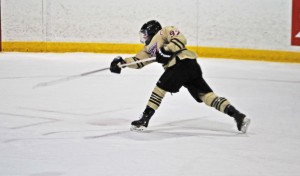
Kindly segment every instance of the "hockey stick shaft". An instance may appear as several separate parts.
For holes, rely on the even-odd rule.
[[[87,72],[76,75],[74,75],[59,79],[47,82],[44,82],[40,83],[33,87],[34,88],[49,86],[61,83],[75,79],[76,79],[89,75],[99,72],[104,71],[110,69],[110,67],[105,67],[107,68],[104,68]],[[146,62],[155,60],[155,57],[153,57],[151,58],[145,59],[133,62],[126,64],[117,65],[121,68],[143,62]]]
[[[133,65],[139,63],[145,62],[152,61],[156,59],[156,57],[150,57],[152,58],[148,58],[146,59],[140,60],[126,64],[119,65],[120,68],[123,68],[127,66]]]

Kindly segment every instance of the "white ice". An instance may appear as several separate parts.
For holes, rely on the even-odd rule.
[[[167,94],[158,110],[150,122],[149,128],[143,133],[129,131],[131,121],[138,119],[145,107],[158,78],[163,72],[162,66],[154,63],[140,70],[124,69],[120,75],[104,71],[78,79],[47,87],[33,88],[36,84],[107,67],[115,55],[103,54],[68,53],[64,54],[12,53],[0,53],[0,176],[149,176],[295,176],[300,174],[300,64],[277,63],[253,61],[243,61],[220,59],[198,59],[208,83],[219,96],[226,97],[235,107],[246,114],[252,121],[247,134],[239,134],[232,118],[205,105],[197,103],[183,87],[177,94]]]

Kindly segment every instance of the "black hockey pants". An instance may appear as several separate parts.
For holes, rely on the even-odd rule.
[[[174,66],[167,68],[157,83],[157,86],[164,90],[169,92],[174,93],[178,92],[181,87],[183,86],[187,88],[189,92],[192,96],[197,102],[202,102],[199,95],[203,95],[210,92],[213,92],[202,76],[202,71],[200,65],[198,64],[196,59],[188,59],[180,60],[178,59],[176,64]]]

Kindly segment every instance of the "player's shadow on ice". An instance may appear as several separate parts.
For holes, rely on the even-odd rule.
[[[129,131],[122,131],[107,133],[102,135],[96,136],[90,136],[85,139],[108,138],[106,137],[112,138],[119,137],[133,140],[142,141],[152,141],[165,140],[174,138],[185,137],[236,137],[239,133],[234,128],[235,122],[232,120],[232,124],[228,123],[224,123],[220,122],[207,120],[208,119],[198,118],[178,121],[157,125],[153,125],[148,127],[145,131],[141,132]]]
[[[161,125],[157,127],[159,129],[158,130],[162,127],[167,126],[171,128],[169,129],[177,130],[175,129],[184,130],[202,131],[206,131],[211,133],[232,134],[237,134],[237,131],[235,131],[236,124],[234,120],[230,121],[229,119],[229,121],[225,123],[218,121],[207,120],[211,117],[198,117],[196,118],[190,119],[172,122],[164,124]],[[165,129],[160,129],[163,130]]]
[[[238,132],[233,129],[235,122],[232,123],[232,124],[213,121],[210,121],[206,119],[200,118],[196,118],[192,119],[177,121],[159,125],[160,126],[155,126],[149,127],[146,131],[142,132],[146,138],[156,140],[162,139],[166,139],[182,137],[198,137],[196,136],[203,137],[230,137],[237,136]]]

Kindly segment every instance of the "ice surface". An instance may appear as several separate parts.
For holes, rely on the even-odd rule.
[[[73,53],[66,54],[0,53],[0,176],[7,176],[154,176],[290,176],[299,175],[300,171],[300,113],[300,65],[264,62],[211,59],[199,59],[206,79],[216,93],[226,98],[241,111],[247,114],[252,121],[248,134],[238,134],[233,119],[203,104],[198,104],[183,87],[178,94],[167,94],[158,110],[151,121],[147,132],[139,133],[129,131],[131,121],[137,119],[144,109],[153,88],[163,70],[159,64],[152,64],[140,70],[124,69],[121,75],[113,74],[108,71],[100,72],[93,75],[51,86],[32,89],[38,83],[50,81],[102,68],[108,67],[114,55]]]

